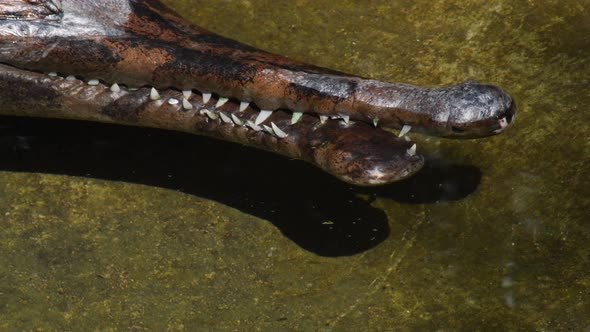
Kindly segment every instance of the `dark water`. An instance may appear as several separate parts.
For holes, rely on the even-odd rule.
[[[350,187],[304,163],[217,141],[164,131],[52,120],[0,118],[0,330],[285,330],[590,330],[590,150],[589,129],[590,26],[588,2],[478,2],[422,1],[376,2],[282,1],[165,1],[185,16],[214,31],[273,52],[358,75],[423,85],[444,85],[472,79],[500,85],[514,96],[520,109],[514,124],[499,136],[481,140],[458,141],[412,136],[428,159],[426,169],[408,181],[374,189]]]

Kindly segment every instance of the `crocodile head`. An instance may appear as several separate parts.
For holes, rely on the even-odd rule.
[[[514,119],[515,105],[511,97],[498,87],[471,82],[444,88],[423,88],[400,83],[388,83],[357,77],[299,62],[265,52],[217,35],[191,24],[155,0],[117,0],[101,1],[79,0],[0,0],[0,98],[0,113],[40,116],[54,116],[168,128],[212,136],[269,150],[311,162],[345,181],[362,185],[382,184],[402,179],[416,172],[423,164],[423,158],[418,154],[414,143],[397,137],[382,128],[408,129],[445,137],[481,137],[499,133]]]

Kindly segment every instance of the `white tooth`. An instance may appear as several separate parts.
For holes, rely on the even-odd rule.
[[[150,93],[150,99],[153,100],[157,100],[161,98],[158,92],[155,88],[152,87]]]
[[[215,113],[211,111],[205,109],[203,110],[202,110],[204,114],[206,114],[210,119],[215,120],[219,118],[219,116]]]
[[[207,102],[209,101],[211,97],[211,93],[204,93],[202,94],[203,104],[209,103]]]
[[[401,130],[398,137],[402,137],[406,134],[411,130],[411,126],[407,125],[404,125]]]
[[[303,114],[302,112],[293,112],[292,118],[291,121],[291,125],[292,125],[298,122],[301,118]]]
[[[499,125],[500,123],[501,129],[502,129],[506,128],[508,125],[507,119],[505,118],[503,118],[499,120]]]
[[[349,124],[350,116],[348,115],[340,114],[340,115],[346,124]]]
[[[417,147],[415,143],[411,148],[407,150],[408,155],[413,156],[416,154],[416,149]]]
[[[250,102],[242,101],[241,100],[239,108],[239,112],[242,112],[249,106]]]
[[[76,80],[76,77],[72,75],[70,75],[66,77],[66,80],[71,81]]]
[[[220,97],[217,102],[215,106],[215,108],[218,108],[224,105],[228,100],[228,98],[224,97]]]
[[[54,77],[59,75],[55,72],[49,72],[48,75]]]
[[[259,126],[255,124],[255,123],[250,120],[247,121],[247,126],[248,126],[252,129],[256,131],[259,131],[264,130]]]
[[[404,139],[409,142],[410,141],[412,140],[407,136],[404,136]]]
[[[229,116],[228,116],[224,113],[223,112],[219,112],[219,116],[220,116],[222,121],[226,123],[230,123],[234,124],[233,123]]]
[[[189,99],[191,97],[192,93],[192,91],[190,90],[183,90],[182,92],[185,99]]]
[[[173,105],[175,105],[179,103],[179,100],[174,98],[171,98],[167,100],[168,104]]]
[[[92,79],[88,81],[87,84],[91,86],[95,86],[99,84],[99,80],[97,79]]]
[[[259,125],[267,119],[272,115],[273,111],[267,110],[261,110],[257,117],[255,121],[255,125]]]
[[[110,90],[112,92],[120,92],[121,90],[118,84],[116,83],[115,83],[111,85]]]
[[[183,108],[189,110],[193,108],[192,104],[185,98],[182,99],[182,104]]]
[[[280,138],[285,138],[289,135],[283,131],[277,126],[276,126],[274,122],[271,122],[271,126],[276,136]]]
[[[235,124],[239,126],[243,126],[244,125],[244,121],[239,118],[234,114],[232,112],[231,117]]]
[[[275,134],[272,129],[272,128],[266,125],[262,125],[262,126],[266,132],[267,132],[272,135],[274,135]]]
[[[322,115],[318,116],[320,117],[320,121],[322,124],[326,122],[328,120],[328,116]]]
[[[379,117],[378,119],[377,117],[373,119],[373,123],[376,128],[377,126],[379,121]]]

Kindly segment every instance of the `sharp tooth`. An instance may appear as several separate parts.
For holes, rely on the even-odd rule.
[[[228,100],[228,98],[224,97],[220,97],[217,102],[215,106],[215,108],[218,108],[224,105]]]
[[[211,97],[211,93],[204,93],[202,94],[203,104],[209,103],[207,102],[209,101]]]
[[[261,110],[257,117],[255,121],[255,125],[259,125],[267,119],[272,115],[273,111],[267,110]]]
[[[192,93],[192,91],[190,90],[183,90],[182,92],[185,99],[189,99],[191,97]]]
[[[179,103],[179,100],[174,98],[171,98],[167,100],[168,104],[173,105],[175,105]]]
[[[205,109],[204,109],[200,111],[203,112],[201,113],[207,115],[210,119],[215,120],[219,118],[219,116],[215,113],[209,110]]]
[[[71,81],[76,80],[76,77],[72,75],[70,75],[66,77],[66,80]]]
[[[283,131],[273,122],[271,122],[271,126],[276,136],[280,138],[285,138],[289,135]]]
[[[150,93],[150,99],[153,100],[157,100],[161,98],[158,92],[155,88],[152,87]]]
[[[244,125],[244,121],[239,118],[234,114],[232,112],[231,117],[235,124],[239,126],[243,126]]]
[[[408,155],[413,156],[416,154],[416,149],[417,147],[415,143],[411,148],[406,151]]]
[[[405,141],[409,141],[408,142],[412,140],[407,136],[404,136]]]
[[[407,125],[404,125],[401,130],[399,134],[399,137],[401,137],[408,133],[411,129],[411,126]]]
[[[373,123],[374,127],[377,127],[379,121],[379,117],[378,119],[377,117],[373,119]]]
[[[182,104],[183,108],[189,110],[193,108],[192,104],[185,98],[182,99]]]
[[[298,122],[301,118],[303,114],[302,112],[293,112],[292,119],[291,118],[291,123],[292,125]]]
[[[328,120],[328,116],[322,115],[318,116],[320,117],[320,121],[322,124],[326,122]]]
[[[118,84],[116,83],[115,83],[111,85],[110,90],[112,92],[120,92],[121,90]]]
[[[342,119],[343,119],[346,124],[349,124],[350,117],[349,115],[341,114],[340,115]]]
[[[99,84],[99,80],[97,79],[92,79],[88,81],[87,84],[91,86],[97,86]]]
[[[241,101],[240,104],[239,108],[239,112],[242,112],[249,106],[250,102],[245,101]]]
[[[54,77],[59,75],[55,72],[49,72],[48,75]]]
[[[247,126],[256,131],[259,131],[264,130],[259,126],[255,124],[255,123],[250,120],[247,121]]]
[[[219,116],[220,116],[222,121],[226,123],[230,123],[234,124],[233,123],[229,116],[228,116],[224,113],[223,112],[219,112]]]
[[[505,118],[503,118],[499,120],[499,123],[502,129],[506,128],[508,125],[507,119]]]
[[[275,134],[272,129],[272,128],[266,125],[262,125],[262,126],[266,132],[267,132],[272,135],[276,135]]]

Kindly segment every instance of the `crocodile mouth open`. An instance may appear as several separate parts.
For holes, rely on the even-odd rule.
[[[358,185],[376,185],[397,181],[413,174],[422,167],[424,160],[416,151],[416,145],[405,136],[409,129],[445,137],[479,137],[497,134],[513,120],[516,108],[512,98],[498,87],[471,82],[444,88],[424,88],[398,83],[388,83],[353,76],[297,62],[261,51],[203,30],[180,18],[157,1],[115,1],[106,3],[82,0],[0,1],[0,113],[19,115],[69,118],[164,128],[210,136],[264,149],[310,162],[343,180]],[[382,128],[400,129],[400,137]]]

